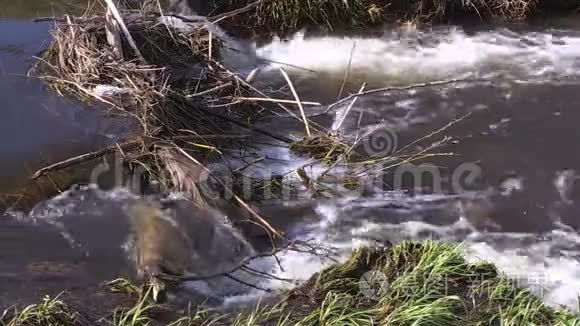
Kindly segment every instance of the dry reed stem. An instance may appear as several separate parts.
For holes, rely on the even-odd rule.
[[[288,84],[295,99],[300,111],[302,118],[303,122],[305,126],[306,133],[309,138],[311,137],[311,133],[309,125],[308,120],[305,113],[304,108],[300,99],[295,89],[291,80],[286,72],[283,68],[280,68],[280,72],[284,77]]]
[[[147,64],[147,63],[137,46],[120,13],[115,3],[111,0],[104,0],[116,21],[120,29],[123,33],[126,39],[133,50],[137,56],[143,64]]]
[[[333,131],[338,131],[341,127],[356,102],[358,98],[358,96],[353,98],[351,102],[347,108],[342,114],[338,123],[334,126]],[[364,82],[357,94],[361,94],[366,86],[366,82],[365,84]]]

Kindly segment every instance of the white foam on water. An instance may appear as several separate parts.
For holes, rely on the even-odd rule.
[[[386,33],[381,37],[341,37],[333,36],[306,38],[301,32],[286,40],[276,39],[266,45],[256,49],[257,55],[264,59],[334,75],[341,80],[348,66],[353,46],[355,46],[350,70],[351,76],[369,79],[378,78],[387,81],[432,80],[473,76],[504,75],[526,79],[536,77],[555,75],[559,77],[577,76],[580,69],[580,36],[559,36],[557,31],[551,32],[534,32],[518,33],[505,29],[468,34],[457,27],[446,31],[415,32],[409,33]],[[265,69],[277,69],[283,65],[273,62]],[[292,66],[284,66],[287,70],[293,70]]]
[[[56,219],[68,215],[77,210],[82,204],[89,204],[98,205],[97,201],[120,203],[139,197],[126,188],[115,188],[112,190],[101,190],[97,185],[91,184],[92,185],[73,186],[69,189],[48,200],[41,202],[34,207],[27,216],[34,219],[45,219],[43,220]],[[106,210],[95,209],[90,212],[96,214],[106,213]],[[75,212],[82,215],[84,212]]]
[[[556,176],[554,181],[554,185],[559,193],[561,198],[564,202],[569,204],[573,203],[573,198],[571,198],[574,185],[577,180],[580,180],[580,176],[578,174],[575,170],[567,169],[568,170],[559,171]]]
[[[359,227],[353,227],[339,236],[335,235],[338,229],[333,227],[349,217],[341,215],[347,205],[352,211],[352,206],[360,204],[351,199],[333,205],[328,203],[319,205],[316,211],[322,219],[311,226],[313,233],[308,235],[320,242],[338,249],[341,254],[340,260],[344,260],[353,250],[362,246],[375,244],[372,239],[388,240],[394,243],[404,240],[412,240],[423,241],[431,239],[461,243],[469,261],[487,260],[492,262],[513,281],[516,286],[527,288],[549,305],[556,307],[562,305],[578,311],[578,295],[580,295],[580,236],[574,230],[556,230],[541,235],[522,233],[486,233],[476,231],[466,219],[460,218],[450,225],[434,225],[420,221],[410,221],[394,224],[362,221]],[[278,271],[277,275],[302,280],[306,279],[327,265],[297,252],[280,255],[285,268],[284,272]],[[365,201],[358,209],[372,207],[372,201]],[[273,281],[270,286],[279,285]]]
[[[387,240],[394,243],[404,240],[422,240],[433,239],[461,243],[469,260],[487,260],[492,262],[519,286],[530,288],[536,295],[552,306],[564,305],[578,310],[577,298],[580,293],[580,236],[574,230],[563,228],[539,235],[520,233],[489,233],[477,232],[465,218],[458,217],[453,223],[446,225],[433,225],[420,220],[411,220],[395,223],[373,220],[364,211],[396,204],[391,210],[409,217],[417,215],[420,211],[438,205],[444,208],[445,195],[432,195],[409,197],[401,193],[393,192],[362,199],[355,197],[319,203],[315,210],[319,217],[318,221],[308,226],[309,234],[301,235],[301,240],[308,240],[335,248],[338,254],[336,258],[341,262],[355,249],[362,246],[376,244],[372,240]],[[57,218],[63,215],[88,197],[119,203],[132,199],[136,196],[124,188],[106,192],[90,186],[74,188],[38,206],[34,216],[40,219]],[[304,281],[330,264],[332,260],[323,260],[310,254],[288,251],[278,254],[281,269],[273,258],[253,262],[252,267],[273,274],[280,278]],[[262,291],[254,290],[227,297],[224,306],[232,306],[253,302],[266,294]],[[278,280],[262,280],[257,286],[280,290],[291,288],[292,284]],[[357,225],[344,228],[341,223],[353,219],[352,212],[357,212]],[[210,288],[209,293],[215,293],[215,288]]]
[[[488,243],[482,242],[466,243],[466,249],[470,260],[484,260],[492,262],[513,281],[514,285],[527,288],[549,305],[556,306],[564,305],[576,310],[578,309],[578,297],[580,293],[580,264],[577,259],[564,257],[555,257],[550,254],[552,243],[539,243],[531,246],[525,255],[518,249],[513,248],[501,250]],[[573,237],[570,233],[567,237]]]

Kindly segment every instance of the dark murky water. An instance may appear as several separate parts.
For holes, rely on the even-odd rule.
[[[544,273],[550,281],[547,287],[554,290],[544,297],[548,302],[574,304],[580,270],[577,233],[580,209],[579,155],[577,150],[580,133],[577,128],[579,99],[576,91],[580,83],[580,26],[568,24],[565,29],[551,27],[561,26],[558,20],[551,26],[524,29],[495,28],[466,32],[455,27],[422,32],[385,32],[382,37],[328,37],[304,38],[299,35],[288,41],[275,41],[257,50],[258,54],[267,59],[308,69],[291,69],[303,100],[332,103],[338,94],[348,63],[352,61],[349,92],[355,92],[367,81],[367,89],[458,78],[487,80],[405,91],[380,92],[360,99],[354,106],[340,131],[356,134],[357,129],[376,130],[363,143],[366,151],[378,148],[393,154],[408,146],[416,153],[427,149],[429,153],[454,154],[429,157],[400,168],[391,168],[382,177],[379,189],[362,198],[357,194],[316,206],[320,224],[310,223],[309,235],[316,234],[323,240],[348,248],[375,241],[431,238],[465,242],[473,257],[492,259],[508,272],[524,277],[529,273]],[[269,65],[264,77],[267,81],[279,79],[276,65]],[[318,118],[329,126],[338,120],[339,115]]]
[[[78,5],[70,1],[28,1],[1,1],[0,6],[0,127],[0,196],[0,207],[2,211],[14,207],[28,207],[46,196],[60,192],[59,184],[87,181],[86,175],[81,176],[69,175],[56,176],[54,180],[28,181],[29,177],[40,167],[86,152],[97,150],[119,138],[125,131],[119,128],[119,124],[103,116],[99,111],[76,102],[58,97],[43,87],[40,81],[27,75],[35,56],[45,47],[50,38],[50,23],[34,23],[27,20],[33,17],[48,16],[66,10],[78,11]],[[55,228],[17,222],[11,216],[0,217],[0,241],[2,245],[0,251],[0,306],[36,301],[47,293],[56,294],[65,289],[86,289],[104,276],[114,277],[111,273],[95,277],[96,267],[87,265],[85,256],[71,247]],[[105,260],[97,260],[96,266],[107,266]]]
[[[396,171],[387,174],[382,189],[372,189],[364,198],[347,192],[342,199],[318,201],[304,206],[310,209],[272,208],[286,230],[297,237],[314,238],[347,250],[370,241],[436,238],[466,243],[471,257],[492,259],[511,273],[533,272],[549,274],[551,292],[545,299],[551,303],[571,304],[580,289],[580,237],[575,230],[580,229],[580,156],[578,149],[580,113],[580,26],[574,18],[549,22],[547,27],[521,28],[492,28],[467,32],[454,28],[398,34],[390,31],[372,38],[322,37],[307,39],[296,36],[285,42],[275,40],[255,51],[262,58],[309,69],[286,68],[292,74],[303,100],[332,103],[337,97],[354,43],[356,47],[345,92],[356,92],[364,80],[369,88],[455,78],[485,78],[487,82],[472,82],[400,92],[381,92],[358,100],[340,132],[355,135],[357,129],[378,130],[373,135],[386,136],[391,153],[406,147],[416,152],[428,149],[430,153],[451,153],[455,155],[428,157],[407,168],[415,172],[419,163],[437,167],[435,180],[405,180],[397,187]],[[125,198],[122,192],[72,192],[45,203],[30,216],[20,216],[29,223],[17,222],[13,216],[0,219],[0,307],[16,300],[31,301],[48,292],[82,288],[125,272],[119,235],[101,243],[101,235],[117,225]],[[4,98],[0,122],[0,153],[4,159],[0,163],[0,192],[13,193],[33,170],[44,164],[101,147],[119,136],[119,129],[95,110],[58,98],[42,88],[38,81],[24,76],[30,66],[29,58],[37,53],[49,36],[49,25],[29,23],[20,18],[48,14],[43,5],[24,8],[20,4],[0,11],[6,18],[0,21],[0,96]],[[266,155],[265,168],[278,171],[290,171],[306,162],[278,147],[268,147],[259,155]],[[320,268],[320,264],[302,256],[284,256],[286,277],[305,277]],[[274,118],[263,123],[282,134],[302,136],[301,124],[290,119]],[[65,240],[53,221],[62,222],[91,248],[82,251]],[[262,62],[261,81],[266,84],[282,85],[276,64]],[[338,120],[333,112],[313,119],[329,127]],[[455,175],[463,182],[466,167],[478,177],[458,187],[454,182]],[[424,139],[423,138],[462,116],[466,118]],[[256,64],[253,54],[246,61],[241,58],[233,64]]]
[[[0,96],[2,100],[2,119],[0,119],[0,136],[3,140],[0,146],[0,153],[3,158],[0,164],[0,177],[2,181],[0,193],[5,194],[0,205],[5,208],[18,202],[19,193],[35,187],[42,188],[50,192],[50,187],[43,184],[35,185],[25,181],[37,169],[51,162],[55,162],[71,156],[100,148],[117,137],[114,125],[111,120],[104,117],[97,111],[70,100],[60,98],[44,88],[36,78],[26,76],[33,62],[33,57],[43,50],[50,38],[49,23],[34,23],[21,19],[0,16]],[[12,7],[7,5],[2,8],[5,14],[20,16],[24,8],[21,2],[12,12],[7,10]],[[28,14],[50,15],[51,12],[42,7],[30,6]]]

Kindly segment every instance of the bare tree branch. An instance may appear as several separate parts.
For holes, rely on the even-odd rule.
[[[330,105],[326,108],[325,113],[327,113],[331,110],[337,106],[354,98],[357,98],[363,96],[380,92],[395,91],[402,91],[428,87],[439,86],[457,83],[473,82],[477,82],[490,81],[487,79],[451,79],[449,80],[445,80],[414,84],[409,85],[400,87],[398,86],[392,86],[374,89],[369,90],[350,95]]]
[[[272,1],[273,0],[258,0],[243,7],[232,11],[216,15],[208,17],[208,20],[214,23],[234,16],[251,10],[257,7],[262,4]]]
[[[62,170],[66,168],[92,160],[99,158],[112,153],[120,149],[124,151],[130,151],[138,146],[143,144],[144,139],[140,137],[140,138],[122,143],[117,143],[99,151],[87,153],[74,157],[65,160],[45,167],[40,169],[34,173],[31,177],[32,180],[37,179],[47,173]]]
[[[240,270],[259,275],[264,277],[287,282],[293,282],[294,280],[282,278],[263,272],[259,271],[247,266],[251,262],[257,259],[262,258],[276,257],[277,254],[286,251],[292,251],[310,254],[314,256],[323,256],[334,261],[336,261],[330,257],[331,253],[327,249],[321,250],[322,247],[315,246],[305,241],[299,241],[295,240],[288,243],[281,247],[274,248],[268,252],[262,253],[246,258],[237,265],[227,270],[205,275],[187,275],[179,276],[164,274],[151,275],[152,276],[164,281],[179,283],[183,282],[208,280],[220,277],[228,277],[234,279],[230,274]],[[241,283],[248,286],[252,286],[251,284],[235,279]]]

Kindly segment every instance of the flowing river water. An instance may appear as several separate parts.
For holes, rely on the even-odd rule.
[[[344,191],[338,198],[278,203],[264,210],[292,237],[316,240],[339,249],[344,255],[358,246],[388,241],[437,239],[462,243],[470,259],[490,259],[522,286],[529,286],[549,304],[576,307],[580,284],[580,152],[575,151],[580,135],[580,24],[577,16],[528,26],[459,27],[449,26],[420,31],[377,30],[363,36],[294,36],[257,45],[234,42],[231,46],[241,48],[227,60],[236,68],[247,71],[259,65],[262,71],[256,83],[273,87],[284,85],[278,69],[281,65],[288,70],[302,99],[329,104],[337,100],[347,69],[348,77],[343,94],[356,92],[364,81],[367,89],[464,78],[471,81],[410,90],[381,92],[358,99],[339,130],[345,134],[374,130],[373,142],[365,142],[365,150],[396,153],[403,148],[455,155],[431,156],[400,169],[390,169],[391,182],[405,172],[428,171],[431,179],[395,182],[396,187],[386,188],[376,184],[362,192]],[[0,307],[37,300],[41,295],[69,290],[85,293],[100,282],[128,272],[121,258],[123,229],[118,227],[124,204],[136,196],[124,189],[102,190],[89,186],[67,190],[54,198],[42,201],[28,214],[12,208],[0,221]],[[50,13],[44,6],[22,8],[12,5],[13,10],[0,11],[0,94],[2,100],[0,162],[1,190],[7,196],[23,185],[33,170],[49,162],[94,149],[122,138],[122,124],[105,117],[97,110],[57,97],[42,87],[39,81],[25,76],[33,57],[49,40],[49,24],[28,22],[25,18]],[[264,147],[259,154],[265,158],[260,166],[271,171],[288,172],[308,162],[276,144]],[[293,253],[280,257],[284,271],[273,271],[288,278],[307,278],[326,264],[315,257]],[[299,120],[277,117],[259,123],[283,135],[302,137],[304,132]],[[325,107],[309,108],[313,120],[328,127],[339,121],[346,105],[324,114]],[[82,239],[82,246],[73,246],[58,226],[65,225]]]

